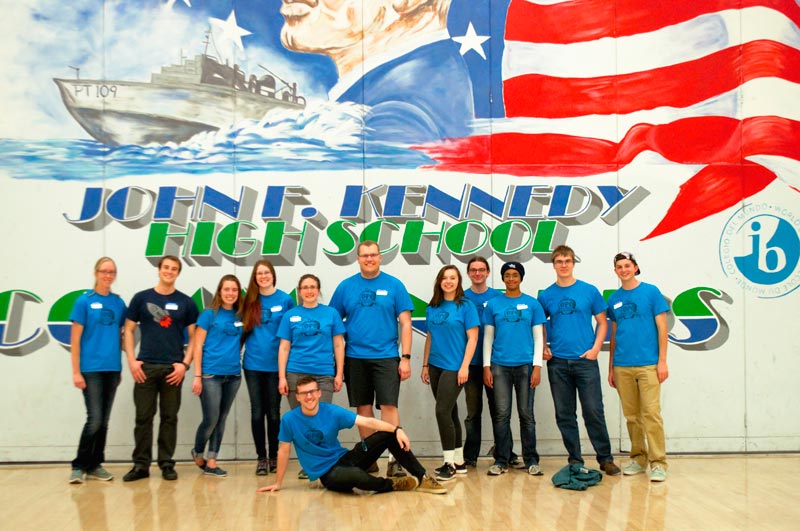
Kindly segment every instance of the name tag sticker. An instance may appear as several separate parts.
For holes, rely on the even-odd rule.
[[[488,303],[488,301],[486,301],[482,303],[483,308],[484,307],[487,307]]]
[[[92,309],[102,309],[102,303],[98,302],[95,302],[90,305]]]
[[[528,305],[526,304],[518,304],[516,307],[517,310],[523,310],[528,308]]]
[[[302,320],[301,316],[291,316],[290,318],[290,322],[299,322]]]
[[[282,310],[284,308],[280,305],[277,305],[270,308],[271,313],[272,312],[278,312]]]
[[[168,303],[165,305],[165,309],[168,310],[178,310],[178,305],[175,303]]]
[[[243,323],[239,321],[235,322],[234,321],[234,326],[237,327],[242,327],[243,325]]]
[[[620,308],[621,307],[623,303],[622,302],[618,302],[614,304],[613,308],[616,309]]]
[[[388,295],[388,291],[384,289],[379,289],[375,291],[377,297],[378,296],[386,296]]]

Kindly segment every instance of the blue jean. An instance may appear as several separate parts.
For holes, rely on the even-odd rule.
[[[503,366],[492,363],[491,368],[493,379],[496,421],[494,426],[495,450],[495,464],[507,467],[510,461],[513,442],[510,425],[512,393],[516,394],[517,410],[519,418],[523,460],[527,467],[539,463],[539,457],[536,447],[535,423],[533,407],[534,403],[534,390],[530,386],[530,380],[532,372],[532,364],[527,364],[516,366]]]
[[[200,396],[203,418],[197,430],[194,449],[197,454],[203,454],[208,443],[208,451],[206,455],[207,459],[216,459],[220,448],[224,432],[226,419],[233,403],[241,382],[241,375],[202,375],[202,391]]]
[[[278,442],[278,436],[280,424],[280,402],[281,396],[278,389],[279,373],[245,369],[244,372],[251,405],[251,430],[258,459],[263,460],[269,458],[273,459],[277,458]],[[267,450],[267,439],[269,444],[269,454]],[[266,431],[265,428],[265,416],[266,418]]]
[[[110,415],[117,388],[120,382],[120,371],[115,371],[81,373],[87,386],[82,390],[86,409],[87,417],[80,438],[76,457],[72,462],[72,468],[89,472],[100,466],[105,460],[104,452]]]
[[[580,401],[585,426],[599,464],[613,461],[609,437],[605,420],[600,372],[597,360],[577,359],[563,359],[554,357],[547,362],[548,377],[554,403],[557,425],[568,453],[569,463],[584,463],[581,453],[580,437],[577,416],[576,391]]]

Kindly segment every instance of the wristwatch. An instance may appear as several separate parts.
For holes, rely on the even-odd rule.
[[[405,359],[410,360],[411,358],[411,354],[406,354],[408,353],[400,355],[402,359]]]
[[[182,361],[180,363],[188,370],[190,367],[190,365]]]

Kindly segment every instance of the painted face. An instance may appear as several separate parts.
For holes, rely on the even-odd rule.
[[[240,292],[239,288],[235,282],[231,280],[227,280],[223,282],[220,292],[222,302],[225,307],[229,309],[236,303],[239,297]]]
[[[175,282],[180,273],[180,264],[172,260],[164,260],[161,265],[158,271],[160,281],[165,284],[170,285]]]
[[[489,273],[489,269],[487,265],[482,262],[478,261],[473,261],[468,267],[467,273],[473,285],[483,285],[486,281]]]
[[[634,264],[631,260],[625,259],[616,261],[614,268],[616,274],[621,281],[629,280],[633,278],[638,270],[638,266]]]
[[[298,288],[301,301],[305,304],[311,304],[316,303],[320,292],[317,282],[312,278],[305,278],[300,284]]]
[[[458,276],[457,272],[453,269],[447,269],[444,273],[441,281],[440,286],[443,291],[445,295],[454,295],[458,286],[459,282]]]
[[[274,278],[272,273],[270,269],[265,265],[259,265],[256,270],[256,283],[259,288],[271,288],[274,284]]]
[[[280,12],[286,21],[281,32],[281,42],[286,48],[294,51],[318,53],[333,55],[339,50],[359,45],[365,34],[376,33],[388,25],[387,17],[395,15],[390,0],[283,0]]]
[[[521,278],[519,272],[515,270],[507,270],[503,275],[502,279],[506,287],[506,291],[514,291],[519,289],[521,282]]]
[[[553,266],[559,278],[571,278],[573,275],[574,266],[575,266],[574,260],[572,257],[565,255],[558,255],[553,262]]]
[[[112,261],[107,260],[101,263],[95,273],[95,281],[97,288],[109,291],[116,277],[117,272],[116,267]]]
[[[370,246],[364,246],[360,248],[358,256],[358,262],[360,267],[361,273],[364,277],[371,278],[376,276],[379,274],[382,257],[378,247],[374,245]]]

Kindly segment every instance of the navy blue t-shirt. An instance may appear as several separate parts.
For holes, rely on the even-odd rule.
[[[141,331],[141,341],[138,360],[149,363],[170,364],[183,361],[185,339],[184,332],[185,328],[196,323],[198,316],[198,309],[194,301],[185,294],[177,290],[169,295],[161,295],[151,288],[137,293],[132,299],[128,308],[127,319],[138,323]]]

